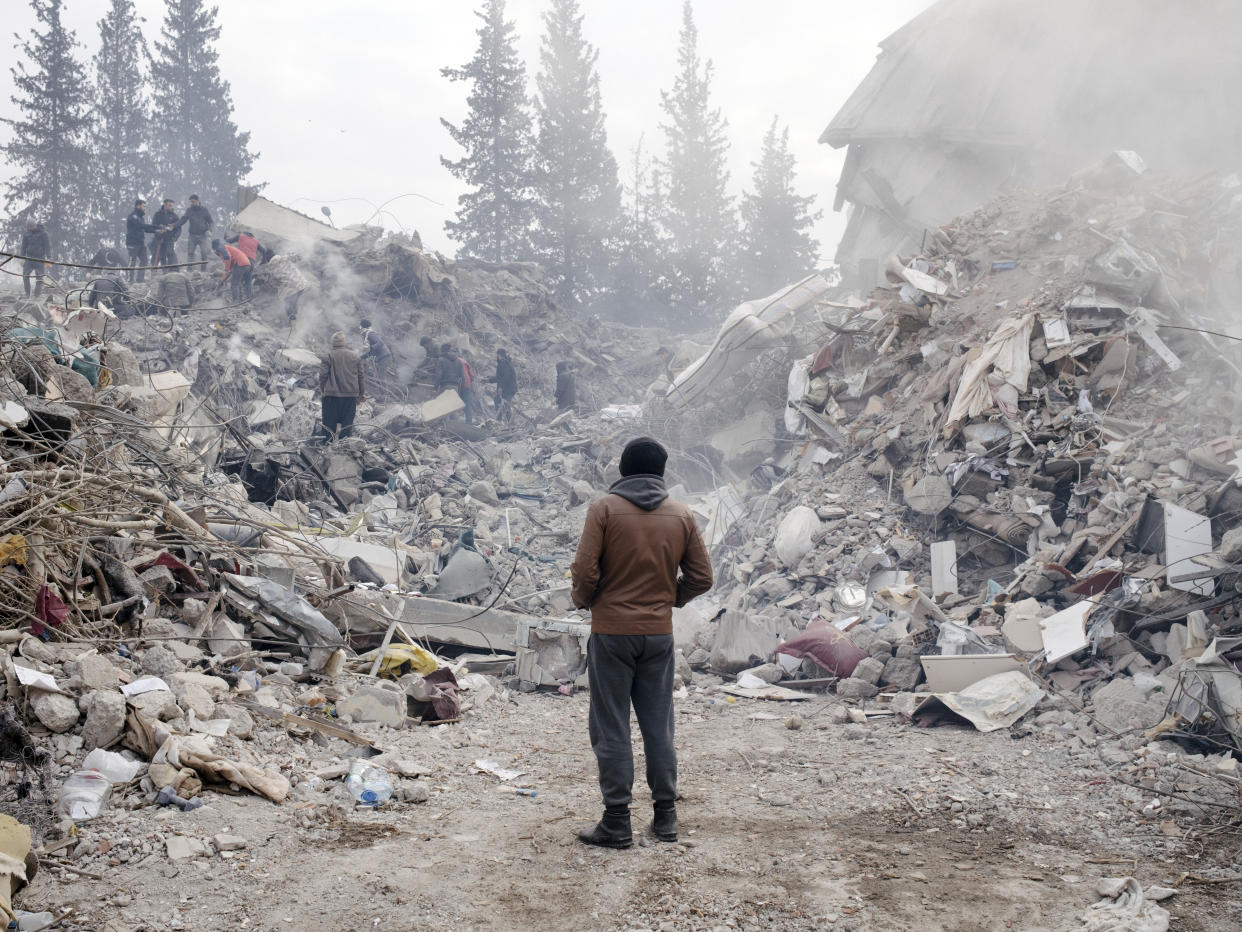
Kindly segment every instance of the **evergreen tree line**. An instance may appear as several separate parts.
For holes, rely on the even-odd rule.
[[[146,198],[148,221],[166,195],[184,209],[191,194],[198,194],[215,216],[218,230],[235,210],[237,184],[250,168],[249,133],[239,131],[234,122],[230,87],[220,74],[216,46],[220,33],[215,8],[200,0],[166,0],[160,37],[149,50],[133,0],[112,0],[99,24],[99,48],[90,63],[83,59],[81,43],[62,21],[63,0],[30,0],[38,23],[18,47],[24,56],[13,68],[18,116],[5,120],[11,132],[3,154],[17,173],[6,187],[6,211],[10,219],[10,239],[30,218],[45,225],[55,259],[89,258],[102,246],[123,247],[125,220],[136,198]]]
[[[795,189],[796,164],[788,146],[788,131],[774,118],[761,142],[750,187],[736,204],[729,190],[727,121],[711,100],[712,62],[701,58],[692,4],[686,0],[682,11],[677,70],[670,89],[661,93],[663,155],[650,158],[639,145],[628,164],[629,176],[625,186],[608,145],[595,48],[584,39],[579,0],[549,0],[533,97],[528,92],[525,67],[517,52],[515,26],[505,18],[505,0],[482,0],[476,54],[464,67],[444,69],[444,77],[468,84],[467,115],[460,125],[441,120],[453,141],[464,151],[459,159],[440,159],[446,168],[468,186],[446,230],[466,254],[493,261],[536,260],[544,265],[561,302],[637,322],[664,321],[688,327],[712,324],[741,299],[763,296],[812,272],[817,264],[818,247],[809,230],[821,214],[812,211],[813,197],[800,196]]]

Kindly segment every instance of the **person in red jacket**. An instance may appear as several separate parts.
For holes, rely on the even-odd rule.
[[[239,247],[225,244],[217,239],[212,241],[212,250],[225,261],[224,272],[220,283],[230,280],[231,296],[234,303],[241,303],[241,296],[244,285],[245,297],[248,302],[251,298],[252,266],[250,260]]]

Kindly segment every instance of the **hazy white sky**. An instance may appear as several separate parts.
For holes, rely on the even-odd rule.
[[[460,156],[438,120],[459,121],[464,114],[466,85],[442,79],[440,68],[465,64],[475,51],[478,0],[352,0],[348,3],[299,0],[219,0],[221,68],[231,84],[237,123],[252,133],[252,148],[260,154],[249,182],[268,182],[267,196],[316,216],[322,203],[329,202],[337,225],[366,221],[385,203],[385,226],[419,231],[426,246],[450,253],[455,249],[442,230],[461,189],[439,162],[439,155]],[[874,61],[879,41],[929,5],[932,0],[761,0],[696,0],[701,55],[715,62],[714,99],[728,120],[732,191],[747,189],[763,135],[774,114],[789,126],[802,194],[815,194],[825,216],[817,228],[825,260],[830,260],[845,220],[830,207],[844,153],[816,143],[817,137]],[[662,153],[660,90],[672,87],[681,14],[681,0],[582,0],[585,35],[597,48],[609,138],[626,182],[639,138],[650,155]],[[515,22],[533,93],[546,0],[507,0],[507,17]],[[98,43],[96,23],[109,4],[105,0],[65,0],[65,19],[91,55]],[[23,0],[2,0],[5,32],[27,35],[34,16]],[[137,0],[152,48],[163,17],[163,0]],[[6,66],[0,76],[0,115],[11,115],[12,78]],[[166,193],[183,205],[188,192],[146,192],[152,201]]]

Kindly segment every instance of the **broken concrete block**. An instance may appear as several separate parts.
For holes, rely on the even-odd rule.
[[[233,737],[244,739],[248,739],[253,735],[254,721],[249,711],[239,706],[221,703],[216,706],[216,717],[229,719],[228,734]]]
[[[877,660],[883,665],[892,654],[894,645],[881,637],[877,633],[877,637],[867,650],[869,656]]]
[[[172,673],[167,681],[172,689],[176,691],[179,684],[192,684],[205,690],[212,700],[219,701],[228,697],[230,690],[228,682],[222,678],[192,671]]]
[[[171,692],[166,690],[152,690],[135,696],[128,697],[128,702],[147,718],[168,721],[181,717],[182,712]]]
[[[141,578],[146,585],[156,592],[167,593],[173,591],[176,586],[176,581],[169,567],[158,565],[149,568],[141,573]]]
[[[203,687],[192,682],[174,681],[170,685],[179,706],[187,712],[192,711],[199,721],[209,721],[214,717],[215,703],[207,691]]]
[[[575,507],[590,502],[594,496],[594,489],[589,482],[582,480],[578,480],[572,483],[570,491],[570,505]]]
[[[879,690],[877,686],[864,680],[854,677],[850,677],[840,681],[837,685],[837,695],[843,699],[862,700],[872,698],[878,694]]]
[[[784,675],[782,668],[778,664],[772,663],[766,663],[741,672],[737,675],[740,677],[745,674],[749,674],[758,678],[769,684],[774,684],[780,681]]]
[[[212,843],[217,852],[244,850],[248,847],[248,841],[243,836],[221,833],[212,837]]]
[[[159,677],[167,681],[173,674],[184,670],[184,665],[171,650],[164,646],[158,644],[146,650],[141,659],[140,664],[142,671],[147,674]]]
[[[1215,550],[1215,555],[1227,563],[1231,564],[1242,562],[1242,526],[1225,531],[1220,546]]]
[[[878,640],[878,635],[867,626],[862,624],[858,624],[846,632],[847,636],[856,647],[865,652],[869,652],[870,647]]]
[[[472,484],[469,490],[469,494],[472,499],[492,505],[499,505],[500,501],[493,485],[489,481],[481,480]]]
[[[692,679],[692,669],[684,653],[680,648],[675,651],[675,673],[680,676],[684,684],[689,684]]]
[[[29,700],[30,707],[39,721],[52,732],[61,733],[67,732],[77,724],[80,712],[77,702],[70,696],[50,691],[30,689]]]
[[[216,615],[209,623],[206,629],[208,648],[215,654],[226,658],[246,653],[249,648],[244,629],[222,613]]]
[[[167,857],[173,861],[184,860],[209,854],[207,846],[200,839],[179,835],[173,835],[165,838]]]
[[[107,748],[120,738],[125,728],[126,704],[125,698],[118,690],[97,690],[85,695],[82,704],[86,712],[86,720],[82,732],[83,748],[88,751],[97,748]]]
[[[1130,677],[1117,677],[1095,691],[1091,698],[1096,720],[1115,731],[1150,728],[1162,720],[1168,697],[1159,692],[1146,696],[1136,687]]]
[[[774,654],[776,646],[782,641],[796,636],[796,631],[789,621],[761,616],[751,616],[737,611],[727,611],[718,623],[716,639],[711,652],[711,666],[715,672],[723,674],[735,674],[765,661]]]
[[[1033,654],[1042,651],[1044,647],[1040,621],[1051,614],[1037,599],[1029,598],[1010,603],[1005,609],[1005,621],[1001,629],[1007,647],[1014,651]]]
[[[893,686],[903,691],[910,692],[917,686],[922,676],[922,665],[917,658],[894,656],[885,665],[879,680],[880,685]]]
[[[407,701],[404,692],[392,688],[363,686],[356,690],[353,695],[337,704],[338,714],[349,717],[353,722],[382,724],[394,728],[400,728],[405,722]]]
[[[877,684],[885,669],[885,663],[873,657],[867,657],[857,664],[852,673],[852,678],[861,680],[872,685]]]
[[[94,653],[81,657],[77,662],[77,675],[85,692],[97,690],[116,689],[119,682],[119,669],[106,658]]]

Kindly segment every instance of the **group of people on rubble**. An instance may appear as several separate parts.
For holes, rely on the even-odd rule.
[[[349,348],[345,331],[332,334],[329,352],[321,356],[320,377],[322,419],[318,437],[331,439],[351,436],[358,404],[366,397],[366,362],[373,362],[375,378],[381,386],[396,384],[397,375],[394,354],[386,341],[367,317],[358,322],[363,341],[361,354]],[[465,423],[473,425],[479,379],[465,352],[455,350],[451,343],[436,344],[430,336],[422,336],[419,343],[425,354],[418,368],[429,374],[436,395],[448,390],[454,390],[463,402]],[[495,374],[483,380],[483,384],[495,385],[494,402],[497,419],[505,423],[512,421],[514,399],[518,390],[517,370],[507,350],[501,348],[497,350]],[[576,385],[572,368],[568,362],[557,362],[555,400],[560,411],[576,406]]]
[[[102,303],[122,315],[131,307],[129,291],[122,273],[107,270],[128,268],[128,281],[144,283],[146,268],[159,267],[164,276],[176,276],[169,283],[176,303],[166,304],[161,296],[158,303],[169,308],[190,307],[194,302],[188,278],[171,267],[177,266],[176,244],[184,227],[187,234],[186,265],[200,264],[200,270],[207,271],[208,250],[224,262],[220,285],[229,282],[231,298],[235,304],[251,300],[254,268],[273,256],[250,231],[241,231],[221,240],[210,235],[216,222],[197,194],[191,194],[185,213],[178,215],[174,199],[165,198],[157,212],[148,221],[145,199],[137,198],[125,224],[125,242],[128,260],[116,248],[104,247],[96,253],[91,263],[89,306],[97,307]],[[29,218],[21,241],[22,273],[25,295],[38,299],[43,292],[44,275],[53,262],[49,234],[35,218]],[[179,301],[182,291],[190,296],[186,303]]]

